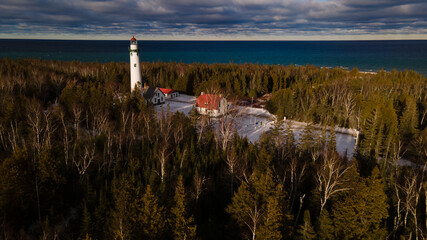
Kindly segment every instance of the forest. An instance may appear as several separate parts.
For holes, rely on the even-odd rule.
[[[250,100],[269,94],[266,108],[280,119],[286,118],[311,123],[304,129],[300,140],[296,139],[290,127],[283,129],[281,119],[254,144],[238,135],[232,128],[232,116],[221,117],[217,128],[209,120],[193,111],[187,116],[179,112],[173,113],[164,104],[161,115],[136,92],[130,93],[129,63],[102,63],[64,62],[51,60],[2,58],[0,64],[0,239],[270,239],[423,239],[427,237],[427,180],[426,176],[427,146],[427,78],[411,70],[370,73],[312,66],[241,64],[222,64],[141,62],[142,80],[152,86],[171,88],[190,95],[198,95],[207,89],[219,89],[231,99]],[[337,153],[335,133],[325,134],[329,125],[361,130],[356,152],[351,159]],[[315,129],[312,124],[323,126],[325,130]]]

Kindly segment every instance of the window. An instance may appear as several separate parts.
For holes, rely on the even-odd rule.
[[[134,64],[134,67],[136,67],[136,64]]]
[[[130,54],[132,57],[132,52]]]

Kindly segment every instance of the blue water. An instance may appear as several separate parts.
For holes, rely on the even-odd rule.
[[[188,63],[198,62],[203,63],[245,63],[278,64],[288,65],[292,63],[296,65],[312,64],[318,66],[352,68],[356,67],[363,71],[377,71],[381,69],[388,71],[395,69],[399,70],[412,69],[427,77],[427,41],[406,40],[408,41],[138,41],[141,54],[141,61],[163,61],[168,62],[172,61]],[[6,57],[13,58],[30,58],[53,59],[67,61],[77,60],[85,62],[108,62],[112,61],[129,62],[129,55],[128,51],[129,41],[61,40],[18,40],[0,39],[0,58]]]

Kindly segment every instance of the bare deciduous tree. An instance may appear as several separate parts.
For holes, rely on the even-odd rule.
[[[35,155],[41,151],[42,145],[42,139],[41,141],[43,128],[42,123],[43,119],[41,107],[37,104],[33,104],[28,107],[27,118],[28,125],[29,125],[32,132],[33,136],[32,146],[34,150],[34,155]]]
[[[43,143],[45,146],[50,147],[51,145],[51,140],[52,136],[57,129],[56,123],[54,122],[53,113],[52,109],[47,109],[49,110],[44,111],[44,121],[45,125],[44,130]]]
[[[348,90],[345,92],[345,96],[343,98],[344,112],[344,116],[346,120],[347,121],[353,113],[356,105],[356,101],[352,91]]]
[[[200,122],[199,120],[197,125],[198,135],[198,141],[199,143],[204,133],[205,129],[209,126],[211,122],[210,123],[210,118],[208,116],[202,115],[200,118]]]
[[[169,157],[173,152],[172,148],[171,150],[172,145],[170,141],[170,140],[172,136],[172,119],[168,111],[165,115],[162,111],[162,116],[160,117],[159,126],[158,136],[160,145],[156,154],[158,158],[160,165],[160,172],[158,173],[161,179],[161,182],[163,182],[166,174],[166,167],[167,161]]]
[[[420,193],[423,187],[423,173],[416,173],[412,171],[406,173],[403,179],[403,183],[397,186],[402,191],[403,199],[403,212],[404,210],[403,225],[406,227],[408,223],[408,219],[410,214],[412,217],[412,221],[414,225],[414,229],[413,234],[415,235],[415,239],[418,240],[421,232],[421,230],[418,225],[418,221],[417,217],[418,213],[418,205],[420,197]]]
[[[91,142],[93,143],[88,143],[84,145],[84,149],[82,155],[77,158],[75,157],[73,160],[76,167],[80,175],[80,176],[84,176],[86,172],[90,166],[93,161],[95,156],[95,152],[96,148],[95,143]]]
[[[108,112],[102,109],[91,106],[90,105],[89,110],[92,116],[92,121],[89,121],[91,126],[90,134],[93,139],[95,137],[102,133],[105,133],[108,128],[108,124],[109,124],[108,120],[109,116]],[[86,119],[89,120],[91,119]]]
[[[13,152],[14,151],[18,145],[18,139],[24,139],[19,136],[18,127],[18,125],[16,121],[16,120],[10,122],[10,129],[11,130],[7,131],[7,137],[9,142]]]
[[[326,153],[322,161],[318,166],[316,170],[316,181],[317,189],[320,194],[320,206],[322,211],[326,204],[329,199],[335,194],[339,192],[349,190],[349,189],[342,186],[344,182],[343,176],[350,167],[346,167],[336,155],[328,156]]]
[[[289,164],[289,168],[290,188],[289,194],[291,206],[290,204],[290,209],[292,209],[298,196],[298,190],[302,182],[305,175],[305,172],[307,168],[307,163],[305,162],[301,163],[301,162],[298,158],[294,157],[290,160]]]
[[[238,159],[239,157],[235,147],[233,145],[230,150],[226,152],[226,157],[225,159],[227,167],[228,172],[230,175],[231,194],[233,192],[234,180],[238,166]]]
[[[81,108],[77,106],[73,106],[72,110],[73,118],[73,126],[75,133],[76,131],[76,136],[75,140],[78,141],[80,136],[79,137],[80,128],[79,130],[82,120],[82,116],[83,110]]]
[[[236,133],[235,120],[240,114],[239,110],[237,109],[231,109],[228,114],[221,116],[218,122],[218,125],[216,133],[216,138],[217,142],[221,144],[221,148],[223,151],[227,151],[228,147],[228,145],[234,134]]]
[[[70,141],[71,141],[70,137],[72,137],[69,135],[68,128],[66,122],[65,115],[64,111],[60,110],[59,112],[59,116],[62,124],[63,136],[63,149],[65,158],[65,162],[66,166],[68,166],[69,154]]]
[[[205,188],[206,183],[208,179],[203,175],[200,175],[197,170],[196,173],[194,176],[193,182],[195,187],[195,191],[194,196],[196,200],[197,202],[201,194]]]
[[[179,144],[183,139],[184,135],[184,128],[182,123],[180,122],[175,124],[174,123],[173,135],[175,144]]]

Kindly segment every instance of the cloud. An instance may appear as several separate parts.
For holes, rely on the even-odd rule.
[[[0,34],[19,35],[43,34],[50,35],[96,34],[100,36],[121,36],[127,34],[133,34],[156,36],[174,36],[178,35],[193,37],[222,35],[231,38],[238,36],[292,36],[329,35],[355,35],[408,34],[427,35],[427,15],[427,2],[423,0],[328,0],[324,1],[314,0],[76,0],[72,1],[52,0],[2,0],[0,4]]]

